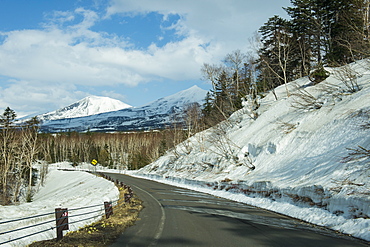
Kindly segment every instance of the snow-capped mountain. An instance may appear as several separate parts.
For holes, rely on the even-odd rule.
[[[114,111],[132,107],[131,106],[121,101],[107,97],[97,96],[89,96],[68,106],[62,108],[55,111],[44,114],[38,116],[39,120],[44,121],[70,118],[83,117],[102,113]]]
[[[41,127],[41,131],[46,132],[53,132],[76,131],[80,132],[87,131],[119,131],[138,130],[159,129],[172,124],[175,118],[181,122],[182,120],[181,114],[185,108],[192,104],[196,103],[202,105],[206,95],[207,91],[196,86],[190,88],[177,93],[157,100],[141,107],[135,107],[125,108],[120,110],[108,112],[82,117],[68,117],[57,119],[42,119],[43,123]]]

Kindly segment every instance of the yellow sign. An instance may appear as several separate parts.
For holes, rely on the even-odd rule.
[[[98,162],[96,159],[93,159],[91,162],[92,165],[96,166]]]

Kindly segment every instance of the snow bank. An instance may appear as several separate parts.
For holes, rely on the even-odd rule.
[[[61,171],[56,168],[65,166],[67,164],[59,163],[60,164],[50,165],[50,170],[47,176],[45,186],[41,187],[35,195],[32,202],[18,205],[4,206],[0,206],[0,222],[2,222],[36,215],[52,213],[46,216],[4,224],[0,224],[0,232],[10,231],[10,230],[47,221],[52,221],[51,223],[7,234],[0,235],[0,243],[49,228],[55,227],[55,217],[53,213],[56,207],[72,209],[101,204],[103,209],[104,201],[113,201],[119,199],[119,192],[114,183],[86,172],[78,171]],[[35,241],[56,238],[56,230],[54,229],[39,234],[3,245],[1,246],[25,246]],[[74,231],[83,226],[91,223],[101,218],[98,217],[73,224],[70,224],[70,230]],[[80,216],[71,218],[70,222],[86,218],[88,216]],[[92,209],[76,211],[76,214],[82,214]],[[98,210],[100,207],[96,207],[92,210]],[[101,212],[94,213],[99,216]],[[75,214],[70,212],[70,217]],[[89,214],[91,218],[94,214]]]
[[[272,92],[268,94],[260,101],[261,105],[258,110],[258,118],[254,120],[250,117],[251,113],[247,106],[232,115],[228,120],[215,127],[195,135],[156,161],[138,171],[136,175],[194,188],[275,211],[365,239],[370,241],[370,158],[364,158],[343,162],[344,157],[348,156],[350,148],[354,149],[360,146],[370,150],[370,129],[362,126],[370,122],[370,81],[369,62],[364,60],[347,66],[354,75],[361,90],[351,94],[342,79],[337,75],[343,68],[330,68],[331,76],[324,82],[314,85],[305,77],[288,84],[289,96],[288,98],[285,85],[275,88],[276,100]],[[302,97],[308,97],[308,104]]]

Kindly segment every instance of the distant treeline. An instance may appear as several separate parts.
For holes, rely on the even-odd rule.
[[[53,133],[39,133],[40,123],[35,118],[20,125],[15,123],[16,113],[8,107],[0,117],[0,182],[1,204],[9,204],[17,202],[23,197],[28,201],[32,201],[35,170],[31,169],[37,160],[49,163],[68,161],[72,166],[85,162],[89,163],[95,158],[101,166],[117,169],[138,169],[157,159],[167,151],[186,139],[195,132],[195,128],[199,123],[196,118],[192,119],[190,115],[194,110],[199,113],[199,106],[195,104],[194,106],[189,106],[186,112],[189,120],[182,125],[174,125],[162,130],[149,131],[106,133],[93,132],[81,133],[73,132]],[[47,173],[38,171],[42,181]]]

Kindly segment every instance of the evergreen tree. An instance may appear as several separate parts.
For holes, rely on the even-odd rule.
[[[296,42],[294,53],[297,54],[295,57],[293,62],[296,66],[296,71],[299,77],[307,76],[311,70],[311,64],[313,60],[314,48],[313,44],[315,35],[314,34],[315,26],[315,22],[311,21],[313,17],[311,15],[313,11],[311,4],[311,0],[291,0],[293,7],[284,8],[288,14],[291,18],[291,30],[293,35]],[[317,56],[320,57],[319,53]]]
[[[335,3],[337,4],[331,3],[334,13],[332,18],[334,22],[332,30],[332,40],[329,52],[327,56],[328,62],[335,62],[339,64],[346,64],[352,62],[357,59],[362,59],[364,54],[369,55],[368,35],[365,31],[369,28],[368,15],[369,10],[368,8],[369,4],[368,0],[342,0]]]
[[[16,118],[16,114],[14,110],[13,110],[9,107],[7,107],[4,111],[4,112],[0,118],[0,125],[4,127],[5,129],[11,126],[11,125],[15,119]]]
[[[300,64],[302,75],[306,75],[311,68],[310,64],[313,62],[317,65],[328,63],[345,64],[351,62],[361,57],[359,50],[368,50],[367,45],[364,45],[367,36],[365,33],[368,28],[368,0],[291,0],[292,7],[285,8],[288,14],[291,18],[292,26],[292,31],[297,41],[297,47],[300,47],[301,58],[296,62]]]
[[[227,118],[232,110],[231,108],[230,99],[228,91],[228,87],[229,81],[228,75],[225,69],[220,72],[220,73],[216,80],[214,95],[215,102],[214,103],[215,106],[220,113],[220,114],[224,116],[223,120],[227,119]]]
[[[202,115],[207,118],[208,117],[212,114],[213,106],[213,99],[211,95],[211,92],[213,91],[208,91],[206,95],[205,102],[203,105],[202,111]]]
[[[288,21],[278,16],[274,16],[267,21],[259,30],[261,34],[262,47],[259,51],[260,61],[259,67],[260,73],[266,73],[263,77],[272,84],[269,87],[274,88],[279,85],[286,84],[294,78],[294,45],[294,38],[291,31],[291,23]],[[289,94],[288,89],[286,88],[288,96]]]
[[[201,71],[205,80],[207,80],[212,84],[213,88],[206,96],[202,111],[204,123],[208,126],[212,126],[226,119],[234,112],[242,107],[242,98],[245,94],[245,87],[243,86],[242,69],[246,55],[237,50],[227,55],[223,62],[224,62],[221,66],[204,64]]]

